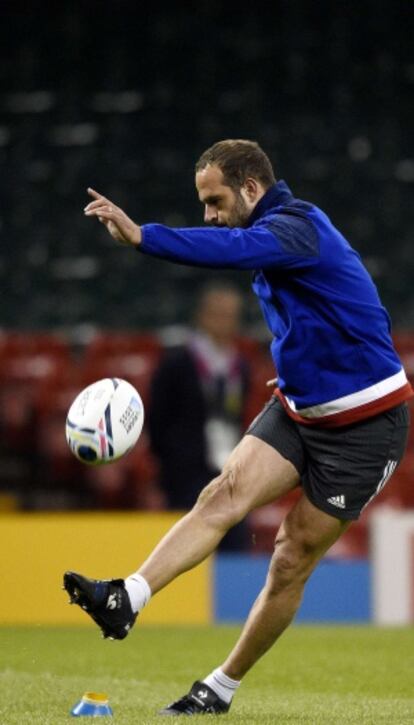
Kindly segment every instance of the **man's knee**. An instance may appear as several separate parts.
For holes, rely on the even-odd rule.
[[[306,541],[294,539],[283,534],[277,536],[275,543],[275,547],[270,566],[267,582],[267,588],[270,593],[275,593],[287,587],[304,584],[318,561],[316,548]]]

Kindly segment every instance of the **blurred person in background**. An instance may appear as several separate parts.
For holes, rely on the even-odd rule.
[[[404,455],[409,427],[408,400],[413,393],[391,339],[389,317],[360,258],[322,210],[312,204],[295,198],[284,180],[276,181],[271,162],[256,142],[232,139],[216,143],[202,154],[196,165],[195,183],[208,227],[174,229],[158,224],[137,225],[119,207],[96,191],[88,190],[93,199],[84,212],[99,219],[116,239],[145,253],[177,263],[254,271],[253,287],[273,337],[271,350],[278,376],[277,390],[224,464],[222,473],[203,489],[193,509],[175,524],[140,568],[124,580],[92,580],[73,572],[66,572],[63,583],[73,600],[89,613],[107,637],[122,639],[127,635],[138,614],[154,594],[212,553],[230,527],[244,519],[249,512],[301,486],[301,495],[290,508],[278,531],[266,581],[250,612],[238,642],[223,663],[201,681],[196,681],[187,694],[160,712],[166,716],[227,713],[241,680],[290,624],[300,604],[306,581],[324,554],[387,483]]]
[[[248,363],[237,347],[237,338],[241,325],[242,299],[236,288],[222,282],[216,282],[203,289],[197,301],[193,328],[188,332],[184,344],[176,345],[166,352],[152,380],[150,402],[147,412],[147,422],[152,448],[160,464],[160,482],[170,509],[191,509],[202,489],[212,478],[218,475],[230,453],[243,433],[243,415],[249,383]],[[221,543],[221,548],[244,549],[247,543],[246,526],[242,522],[231,530]]]

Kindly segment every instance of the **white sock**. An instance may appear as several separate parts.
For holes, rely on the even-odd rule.
[[[135,573],[125,578],[125,587],[130,599],[132,609],[134,613],[141,611],[151,598],[151,590],[147,582],[144,577],[137,573]]]
[[[202,681],[209,686],[222,700],[228,704],[231,702],[236,690],[242,682],[232,679],[222,672],[221,668],[217,668]]]

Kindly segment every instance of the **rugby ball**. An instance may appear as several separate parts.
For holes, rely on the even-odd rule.
[[[89,465],[98,465],[107,464],[117,460],[130,451],[136,443],[141,433],[144,420],[144,410],[141,398],[136,389],[127,381],[117,378],[105,378],[90,385],[80,392],[70,407],[66,421],[66,438],[69,446],[74,455],[82,462]]]

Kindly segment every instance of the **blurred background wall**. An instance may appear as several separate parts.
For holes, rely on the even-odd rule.
[[[154,7],[130,0],[87,0],[46,4],[38,0],[0,2],[0,283],[0,508],[6,510],[133,509],[162,511],[167,504],[159,479],[159,462],[151,449],[147,428],[133,454],[112,468],[86,470],[69,455],[63,433],[66,408],[82,386],[106,375],[125,377],[138,386],[147,407],[151,405],[151,381],[167,349],[181,341],[190,323],[197,293],[212,273],[144,258],[114,244],[102,228],[83,216],[87,186],[93,186],[115,200],[139,222],[156,221],[175,226],[202,224],[202,213],[193,188],[193,163],[207,146],[224,137],[246,137],[259,141],[273,161],[277,177],[286,179],[296,195],[320,205],[360,252],[392,317],[396,343],[411,378],[414,373],[413,203],[414,169],[414,72],[412,3],[402,0],[367,0],[363,3],[281,0],[254,6],[208,0],[191,3],[159,2]],[[274,376],[267,351],[268,341],[247,273],[216,273],[214,278],[236,286],[244,298],[243,317],[236,344],[250,366],[250,385],[243,412],[244,424],[257,413],[267,396],[263,381]],[[290,498],[251,515],[246,549],[254,555],[270,553],[276,529],[289,504]],[[372,506],[414,507],[412,442],[398,474]],[[331,556],[366,559],[369,548],[369,513],[335,546]]]

